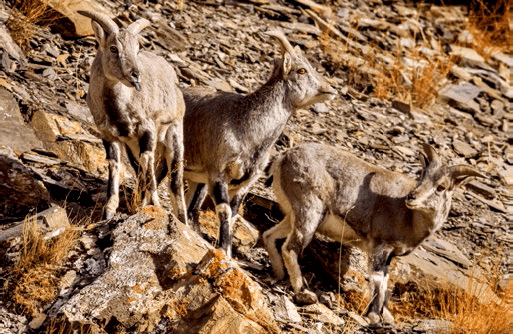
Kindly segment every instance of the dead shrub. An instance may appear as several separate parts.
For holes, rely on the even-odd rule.
[[[469,31],[472,36],[472,43],[473,47],[483,58],[488,59],[495,53],[511,50],[511,32],[509,23],[512,19],[511,5],[511,1],[505,0],[498,0],[494,2],[489,1],[485,4],[482,0],[474,0],[471,6],[468,19],[465,28]]]
[[[492,269],[488,272],[486,278],[476,267],[470,271],[467,289],[462,289],[447,283],[441,283],[436,286],[409,282],[405,284],[395,283],[394,294],[400,298],[393,298],[388,305],[392,313],[399,322],[412,319],[425,318],[443,319],[451,321],[452,325],[447,334],[471,333],[476,334],[508,334],[513,325],[512,308],[510,302],[513,297],[513,286],[510,282],[506,290],[496,297],[494,289],[501,276],[500,271],[501,255],[494,259]]]
[[[378,98],[389,99],[394,98],[421,108],[428,106],[433,102],[439,89],[445,81],[454,62],[454,58],[445,59],[425,57],[419,52],[420,48],[412,50],[408,56],[409,60],[413,65],[405,65],[402,48],[398,46],[394,54],[385,51],[375,45],[366,46],[365,53],[361,52],[355,56],[345,43],[335,40],[326,33],[321,36],[319,41],[323,51],[329,58],[332,71],[341,70],[346,77],[348,85],[362,93],[372,93]]]
[[[61,16],[58,13],[50,9],[47,4],[51,0],[11,0],[12,10],[8,19],[6,25],[10,32],[13,39],[24,51],[28,50],[30,41],[34,36],[37,25],[46,26],[50,25],[55,20]],[[60,0],[55,5],[57,8],[64,0]]]
[[[38,314],[57,297],[59,280],[58,273],[78,239],[79,231],[73,228],[68,228],[56,237],[49,239],[45,239],[39,228],[35,216],[26,218],[23,224],[22,241],[22,247],[19,258],[12,269],[10,276],[6,281],[4,288],[11,296],[11,300],[15,302],[22,310],[30,315]],[[13,289],[8,288],[13,285]]]

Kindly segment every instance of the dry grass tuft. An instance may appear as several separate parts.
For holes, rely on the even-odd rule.
[[[48,26],[53,21],[59,17],[55,11],[50,10],[47,4],[49,0],[12,0],[12,4],[13,8],[7,21],[6,25],[9,30],[14,41],[25,51],[30,48],[29,43],[34,36],[36,25]]]
[[[357,56],[352,55],[348,50],[347,44],[339,42],[325,33],[319,40],[323,52],[329,56],[334,71],[343,70],[346,76],[347,84],[364,93],[372,93],[378,98],[389,99],[393,98],[421,108],[428,106],[434,101],[438,90],[442,87],[453,64],[455,59],[430,58],[422,56],[418,49],[412,51],[408,57],[412,65],[407,65],[404,61],[402,48],[398,46],[394,55],[384,51],[377,46],[367,46],[363,53]]]
[[[445,80],[451,68],[454,63],[454,59],[445,60],[424,58],[417,52],[413,52],[411,58],[416,65],[410,67],[402,64],[399,56],[395,56],[393,64],[385,66],[381,63],[377,66],[378,74],[375,83],[375,95],[379,98],[389,99],[394,98],[421,108],[428,106],[432,103]],[[402,53],[399,48],[398,54]]]
[[[486,59],[490,58],[494,53],[511,50],[511,31],[509,22],[513,19],[511,9],[511,1],[507,0],[497,0],[495,3],[488,1],[486,5],[482,0],[474,0],[469,14],[468,21],[465,28],[469,31],[472,36],[472,42],[474,49]]]
[[[477,334],[503,334],[510,333],[513,326],[513,311],[511,303],[513,296],[513,286],[510,282],[507,289],[497,298],[490,287],[496,287],[500,275],[500,261],[496,260],[491,272],[485,279],[478,279],[474,269],[469,278],[467,289],[458,288],[447,283],[436,286],[423,286],[411,283],[404,285],[396,283],[394,292],[400,296],[399,300],[392,301],[388,304],[389,308],[398,321],[409,319],[428,318],[443,319],[451,321],[453,325],[448,334],[470,333]]]
[[[46,240],[40,230],[35,217],[29,217],[24,220],[22,238],[22,248],[19,259],[12,269],[11,277],[5,283],[14,286],[12,293],[12,300],[21,307],[26,312],[31,315],[39,313],[51,302],[55,299],[58,293],[58,286],[59,280],[57,273],[68,256],[69,252],[74,246],[78,239],[79,234],[77,230],[69,227],[58,236],[52,239]]]

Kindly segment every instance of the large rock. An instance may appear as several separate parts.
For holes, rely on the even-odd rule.
[[[236,265],[228,260],[221,250],[210,250],[201,261],[191,277],[185,283],[186,289],[179,288],[176,295],[182,308],[176,312],[178,316],[184,314],[174,329],[172,333],[201,333],[205,334],[238,333],[277,333],[281,332],[275,322],[266,297],[263,295],[261,287]],[[208,292],[198,296],[198,289]],[[215,295],[210,291],[216,291]],[[199,299],[203,303],[197,303]],[[209,286],[207,282],[212,282]]]
[[[19,47],[13,40],[8,30],[4,24],[0,22],[0,49],[3,49],[11,58],[15,60],[21,65],[27,65],[27,60]]]
[[[77,13],[77,11],[82,10],[101,12],[105,12],[105,9],[99,7],[99,6],[96,2],[87,0],[78,1],[72,0],[48,0],[47,5],[52,9],[62,15],[61,18],[52,24],[62,35],[70,37],[81,37],[95,34],[92,28],[90,19]]]
[[[107,175],[107,165],[104,148],[100,139],[92,135],[82,127],[80,123],[59,115],[54,114],[41,111],[37,111],[32,118],[31,124],[40,140],[43,142],[44,148],[55,153],[58,157],[90,172],[94,175],[104,177]]]
[[[8,149],[0,149],[0,206],[2,209],[0,216],[15,214],[17,216],[22,215],[33,209],[46,205],[50,198],[49,194],[39,175],[23,165],[19,159],[14,154],[12,150]]]
[[[1,88],[0,89],[0,146],[4,146],[12,148],[13,150],[22,152],[29,151],[34,148],[39,148],[43,146],[41,142],[34,133],[33,129],[25,125],[24,121],[19,109],[17,101],[11,93]]]
[[[57,236],[70,226],[66,211],[62,207],[55,206],[41,212],[37,213],[34,217],[39,228],[45,235],[44,239],[49,239]],[[8,239],[12,237],[18,237],[22,235],[24,220],[16,223],[8,229],[0,231],[0,241]]]
[[[460,85],[456,85],[450,84],[440,90],[437,97],[437,102],[442,103],[447,103],[451,106],[471,113],[476,114],[480,112],[480,107],[478,103],[474,100],[482,92],[481,88],[468,83],[465,83]]]
[[[93,273],[85,265],[81,275],[88,269],[91,283],[60,304],[53,312],[60,315],[69,328],[87,328],[93,333],[109,333],[113,328],[134,330],[138,333],[149,333],[157,329],[175,333],[273,333],[279,332],[260,287],[232,261],[226,259],[222,251],[215,250],[197,234],[183,224],[175,221],[169,222],[168,214],[164,210],[149,206],[128,219],[118,217],[99,226],[84,242],[88,248],[87,254],[99,253],[98,245],[110,238],[112,243],[105,258],[106,264],[97,266],[97,271]],[[80,260],[85,264],[94,262],[91,260]],[[100,256],[95,261],[102,261]]]
[[[101,227],[109,235],[112,242],[106,268],[94,281],[72,296],[58,311],[72,327],[86,325],[95,333],[108,333],[98,324],[104,324],[136,329],[139,333],[151,331],[159,322],[164,307],[172,302],[164,290],[170,288],[170,282],[191,271],[187,264],[198,263],[208,248],[208,244],[182,225],[174,222],[170,224],[167,213],[161,209],[151,207],[125,220],[121,220],[115,229],[110,232]],[[170,229],[171,236],[167,235]]]

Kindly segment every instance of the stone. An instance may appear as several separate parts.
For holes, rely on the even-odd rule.
[[[511,55],[507,55],[503,52],[495,52],[492,54],[492,58],[503,63],[508,67],[511,69],[512,67],[513,69],[513,58]]]
[[[473,180],[466,184],[466,188],[469,189],[474,192],[482,195],[486,197],[487,198],[492,199],[496,197],[496,193],[495,189],[483,183],[476,180]]]
[[[100,8],[94,1],[86,0],[79,1],[69,0],[48,0],[47,4],[50,8],[59,13],[62,17],[52,24],[63,36],[72,37],[82,37],[92,35],[94,34],[91,24],[91,19],[90,19],[77,13],[80,10],[84,10],[97,12],[101,12],[110,17],[114,16],[106,12],[104,8]]]
[[[472,79],[472,75],[464,68],[460,67],[456,65],[452,65],[450,69],[450,73],[465,81],[469,81]]]
[[[47,315],[43,313],[39,313],[34,316],[29,324],[29,327],[33,330],[38,329],[43,323],[47,318]]]
[[[198,299],[187,295],[174,295],[185,302],[184,309],[186,314],[185,318],[180,320],[172,333],[201,333],[205,334],[214,333],[280,333],[266,299],[263,295],[262,289],[253,281],[233,262],[229,261],[221,250],[209,250],[198,265],[189,281],[196,282],[212,282],[212,286],[209,291],[213,289],[218,292],[213,296],[207,292],[210,301],[206,303],[206,307],[196,307],[192,302]]]
[[[0,22],[0,49],[4,50],[6,55],[10,56],[11,58],[16,60],[20,65],[25,66],[28,62],[25,56],[17,44],[13,40],[8,30],[4,24]]]
[[[411,109],[411,108],[410,104],[404,102],[399,100],[394,99],[392,102],[392,107],[404,113],[409,113]]]
[[[206,84],[220,91],[227,92],[233,92],[232,86],[227,82],[219,79],[215,79],[213,80],[209,80],[205,81]]]
[[[45,157],[37,154],[27,153],[29,152],[25,152],[21,154],[20,158],[25,162],[27,161],[34,162],[45,165],[50,166],[55,165],[59,165],[63,162],[54,158]]]
[[[84,121],[92,125],[95,124],[94,119],[88,107],[82,105],[74,102],[72,101],[66,101],[65,105],[68,112],[71,115],[77,119]]]
[[[66,211],[66,210],[60,207],[53,207],[37,214],[37,219],[42,221],[45,228],[52,230],[64,228],[68,228],[70,225]]]
[[[458,41],[460,44],[461,45],[466,45],[468,46],[472,44],[473,40],[473,36],[468,30],[464,30],[460,32],[458,36]]]
[[[496,116],[503,115],[504,113],[504,102],[500,101],[501,100],[494,99],[491,103],[490,105],[494,115]]]
[[[10,211],[7,207],[14,209],[22,207],[22,208],[33,209],[48,202],[50,198],[48,191],[42,181],[40,176],[32,170],[23,165],[20,160],[16,157],[11,149],[0,149],[0,207],[4,207],[3,213]]]
[[[66,211],[60,207],[56,206],[40,212],[33,216],[35,218],[39,228],[45,234],[43,238],[48,239],[53,238],[61,234],[64,230],[70,226]],[[15,237],[20,237],[22,233],[24,221],[19,221],[14,224],[14,226],[0,232],[0,241]]]
[[[88,285],[75,293],[58,311],[69,324],[90,324],[92,330],[98,333],[107,333],[95,325],[102,319],[116,318],[120,325],[142,332],[150,331],[159,320],[162,310],[169,300],[163,297],[163,288],[168,288],[173,277],[178,277],[172,264],[182,263],[184,267],[191,261],[197,263],[209,246],[193,232],[180,223],[174,221],[170,224],[168,215],[163,209],[149,207],[121,222],[110,232],[113,244],[110,248],[107,266],[104,271],[97,272],[98,278]],[[103,225],[96,234],[102,237],[103,229],[110,227]],[[170,273],[175,275],[167,278]]]
[[[500,176],[502,181],[507,185],[513,185],[513,167],[507,166],[505,169],[499,172],[499,176]]]
[[[92,330],[101,333],[106,333],[95,324],[101,319],[117,318],[117,326],[143,333],[150,332],[161,324],[161,315],[173,320],[173,333],[276,333],[280,332],[259,286],[233,262],[227,259],[221,250],[215,250],[190,228],[177,221],[170,221],[167,212],[157,207],[147,207],[135,215],[125,218],[121,217],[90,232],[102,239],[109,234],[112,241],[106,266],[95,273],[97,278],[72,296],[58,311],[71,326],[89,324]]]
[[[363,317],[354,312],[348,312],[348,316],[357,324],[362,327],[367,327],[369,324],[369,322]]]
[[[422,247],[428,251],[432,253],[436,254],[451,261],[457,265],[462,267],[466,269],[470,268],[471,264],[470,260],[454,245],[444,240],[435,237],[431,237],[422,243]]]
[[[327,113],[329,112],[329,108],[327,107],[325,103],[317,103],[312,106],[312,108],[313,110],[318,113]]]
[[[416,331],[429,334],[444,333],[448,333],[454,328],[454,324],[450,321],[446,320],[430,319],[421,320],[421,321],[412,328]]]
[[[451,45],[451,50],[452,48],[451,54],[455,56],[459,57],[460,61],[459,62],[461,66],[468,66],[475,67],[488,68],[485,59],[481,56],[473,49],[457,46]]]
[[[286,323],[299,323],[302,321],[301,317],[298,312],[296,305],[285,296],[280,296],[277,300],[275,305],[273,309],[276,320]]]
[[[77,280],[77,272],[74,270],[70,270],[66,272],[66,273],[61,279],[59,283],[59,288],[61,291],[61,295],[63,294],[63,290],[66,290],[73,286],[74,284]]]
[[[441,89],[438,93],[437,98],[437,102],[442,103],[448,103],[450,106],[470,112],[474,114],[480,112],[480,108],[478,103],[474,100],[481,93],[482,89],[469,83],[458,85],[454,85],[450,84]]]
[[[313,319],[314,321],[318,321],[326,324],[338,326],[343,326],[345,323],[345,321],[336,315],[334,312],[324,305],[319,303],[315,303],[317,304],[308,305],[301,308],[302,313],[309,318]]]
[[[6,90],[0,88],[0,146],[4,146],[9,147],[16,151],[24,152],[29,151],[34,148],[38,148],[43,146],[42,142],[37,138],[33,130],[25,124],[17,102],[12,94]]]
[[[467,158],[473,157],[477,155],[478,152],[470,145],[465,142],[464,142],[460,140],[456,139],[454,140],[453,141],[453,147],[456,152],[461,155]]]
[[[58,115],[41,111],[37,111],[32,118],[31,124],[37,135],[42,142],[45,149],[55,153],[61,159],[72,163],[90,172],[95,175],[103,177],[107,176],[107,163],[104,148],[100,139],[92,135],[84,129],[80,123],[69,119],[63,116]]]
[[[28,322],[25,316],[11,313],[6,309],[4,305],[0,305],[0,333],[4,334],[24,334],[29,331]]]
[[[507,162],[511,165],[513,165],[513,147],[510,145],[509,145],[504,152],[504,156]]]
[[[395,150],[401,153],[402,155],[412,157],[417,155],[417,153],[409,148],[403,146],[395,145],[397,146],[393,147],[393,150]]]
[[[248,221],[241,216],[239,214],[235,219],[233,226],[233,246],[240,252],[246,252],[255,246],[258,240],[259,236],[259,231]]]

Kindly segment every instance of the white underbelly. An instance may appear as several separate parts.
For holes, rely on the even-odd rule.
[[[191,170],[186,170],[188,169],[184,170],[184,179],[190,181],[190,182],[207,184],[208,182],[208,175],[206,172]]]
[[[317,231],[318,232],[334,240],[335,241],[351,245],[352,243],[356,246],[363,241],[356,231],[347,224],[344,220],[337,216],[330,214],[325,220],[319,227]]]

